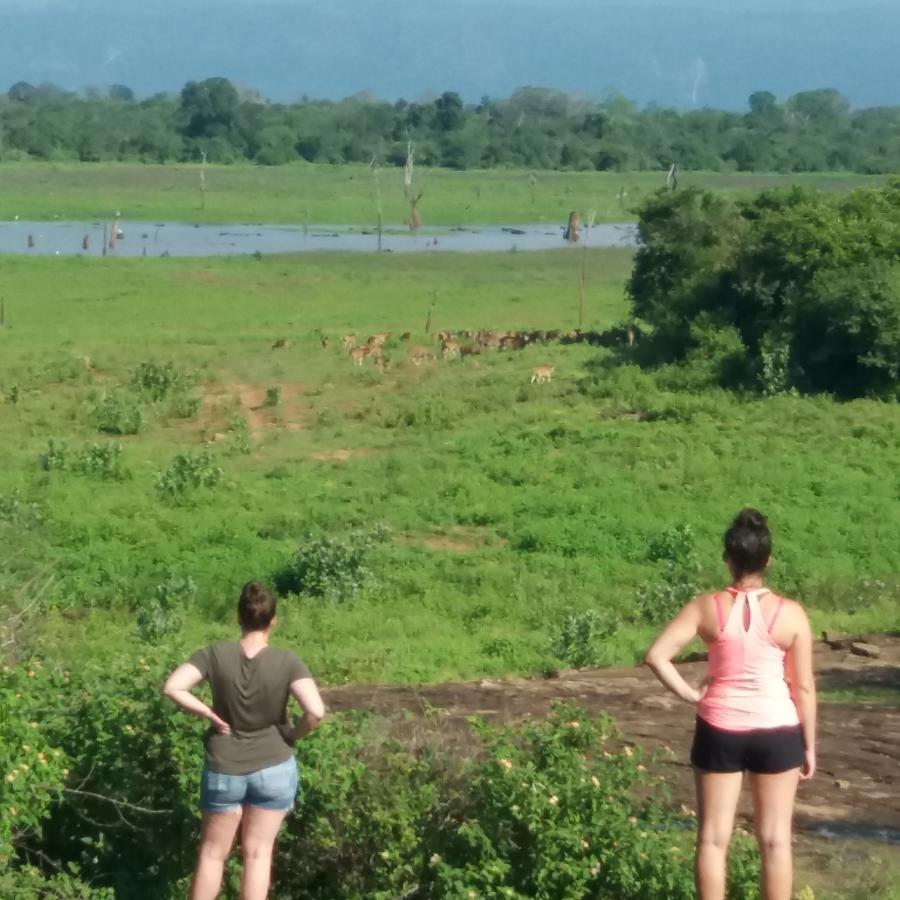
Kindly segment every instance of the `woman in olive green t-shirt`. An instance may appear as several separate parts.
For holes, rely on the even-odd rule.
[[[305,664],[289,651],[269,646],[270,634],[276,623],[276,602],[273,594],[257,581],[244,585],[238,605],[238,619],[243,633],[240,642],[213,644],[196,652],[169,676],[163,692],[184,710],[212,723],[205,737],[205,761],[201,782],[202,831],[197,865],[191,885],[190,900],[214,900],[220,890],[224,868],[239,825],[244,866],[241,889],[242,900],[264,900],[268,892],[273,847],[281,824],[293,805],[297,790],[297,770],[292,744],[315,728],[326,712],[317,688]],[[209,679],[213,700],[212,709],[190,692],[204,679]],[[288,724],[287,703],[292,695],[303,709],[304,717],[295,725]]]

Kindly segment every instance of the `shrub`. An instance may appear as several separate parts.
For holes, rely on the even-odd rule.
[[[345,539],[309,536],[298,548],[291,559],[273,578],[277,590],[281,595],[294,594],[319,597],[342,603],[357,595],[363,587],[373,582],[374,576],[368,565],[368,557],[373,546],[387,540],[388,530],[380,526],[368,531],[353,531]]]
[[[693,530],[689,524],[683,523],[667,528],[650,539],[648,549],[648,559],[653,562],[664,561],[678,563],[695,558],[695,539]]]
[[[121,481],[127,476],[121,464],[121,459],[123,448],[121,444],[110,442],[88,444],[84,447],[73,465],[73,471],[83,474],[96,476],[105,480],[112,480]]]
[[[648,549],[648,560],[662,564],[655,577],[643,581],[636,590],[635,614],[638,620],[655,626],[667,622],[693,597],[701,591],[699,576],[701,569],[701,564],[695,550],[694,532],[686,522],[664,530],[650,539]]]
[[[233,416],[230,422],[229,429],[233,449],[239,453],[244,454],[249,454],[252,450],[249,425],[245,416],[238,414]]]
[[[121,465],[122,444],[109,442],[86,444],[75,458],[71,458],[68,446],[65,442],[57,442],[52,439],[48,443],[48,449],[40,457],[41,467],[46,471],[69,471],[74,473],[93,476],[108,480],[122,480],[127,476]]]
[[[668,563],[661,573],[659,580],[647,580],[638,586],[636,594],[636,613],[639,619],[649,624],[656,625],[664,624],[673,618],[685,604],[700,592],[702,588],[698,581],[699,565]]]
[[[198,397],[184,392],[180,392],[171,396],[168,401],[165,409],[167,417],[179,419],[186,419],[194,417],[200,410],[203,401]]]
[[[40,835],[42,821],[62,791],[67,761],[62,751],[49,739],[39,720],[40,714],[35,707],[43,693],[34,686],[45,683],[40,660],[33,660],[14,667],[0,666],[0,811],[0,871],[6,868],[14,854],[16,845],[27,838]]]
[[[167,637],[178,632],[182,623],[184,611],[196,593],[196,584],[190,576],[183,576],[170,571],[156,586],[153,595],[140,605],[137,611],[135,630],[140,641],[153,645],[158,645]]]
[[[591,720],[575,707],[560,705],[545,719],[503,729],[475,722],[466,763],[435,750],[420,734],[417,755],[380,736],[383,726],[356,717],[330,722],[303,744],[304,800],[281,845],[273,898],[393,898],[405,896],[426,900],[477,897],[541,898],[615,897],[619,900],[687,900],[694,896],[690,835],[683,819],[668,806],[664,784],[649,775],[639,750],[620,746],[614,725],[607,719]],[[741,837],[732,848],[730,899],[749,900],[757,896],[755,853]],[[334,766],[334,759],[354,760],[348,767]]]
[[[69,449],[65,441],[48,440],[48,448],[40,457],[40,462],[41,468],[45,471],[65,471],[69,466]]]
[[[121,435],[130,435],[137,434],[144,430],[147,424],[146,417],[140,404],[133,394],[122,391],[115,391],[106,395],[95,408],[93,414],[95,426],[100,432]]]
[[[551,645],[551,654],[562,662],[574,668],[594,667],[602,665],[604,661],[603,644],[611,639],[616,633],[617,625],[613,616],[597,610],[588,610],[580,612],[567,609],[557,629],[557,634]]]
[[[138,365],[132,374],[132,385],[134,389],[145,395],[153,402],[158,402],[173,394],[184,394],[193,381],[186,372],[176,368],[172,362],[161,364],[154,361],[145,361]]]
[[[20,527],[30,528],[40,524],[44,520],[38,503],[23,502],[19,491],[15,490],[8,494],[0,494],[0,521],[14,524]]]
[[[279,405],[281,397],[280,386],[267,386],[264,404],[265,407],[274,407]]]
[[[176,455],[167,468],[156,475],[155,484],[158,495],[165,500],[174,501],[197,489],[213,487],[220,482],[224,474],[222,469],[216,466],[212,457],[207,451],[194,454],[189,452]]]

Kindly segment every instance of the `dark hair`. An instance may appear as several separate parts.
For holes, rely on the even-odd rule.
[[[766,517],[758,510],[746,507],[737,514],[724,536],[724,559],[730,563],[736,577],[763,572],[771,555],[771,535]]]
[[[270,625],[276,614],[276,600],[274,595],[265,585],[257,581],[250,581],[243,586],[238,604],[238,618],[241,628],[246,631],[263,630]]]

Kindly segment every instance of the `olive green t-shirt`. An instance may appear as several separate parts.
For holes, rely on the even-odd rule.
[[[290,685],[296,680],[310,677],[310,670],[292,651],[266,646],[250,659],[244,654],[240,643],[226,642],[211,645],[195,652],[189,660],[210,683],[215,713],[231,726],[231,735],[220,735],[211,727],[204,738],[208,768],[223,774],[242,775],[285,762],[292,754],[291,745],[281,731],[287,726],[287,705]]]

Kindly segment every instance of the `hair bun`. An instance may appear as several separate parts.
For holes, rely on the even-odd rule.
[[[758,510],[753,508],[743,508],[736,516],[733,522],[733,526],[757,529],[766,528],[768,524],[766,516]]]

